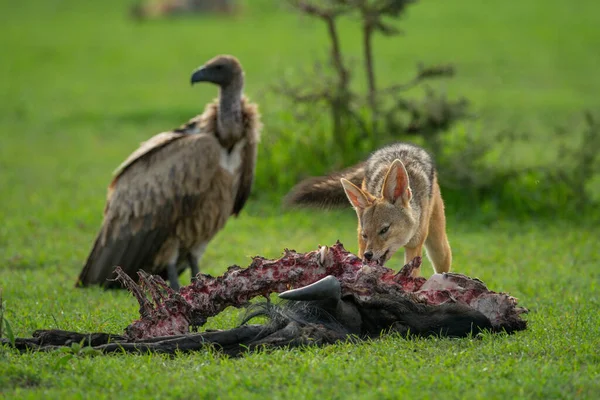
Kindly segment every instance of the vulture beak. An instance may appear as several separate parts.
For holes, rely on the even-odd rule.
[[[191,85],[195,84],[194,83],[206,81],[208,77],[207,70],[204,66],[203,66],[198,68],[198,69],[194,71],[191,77]]]

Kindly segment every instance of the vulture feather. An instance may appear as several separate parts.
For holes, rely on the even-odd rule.
[[[194,277],[198,272],[198,262],[210,240],[223,228],[230,215],[238,215],[247,201],[253,184],[258,142],[262,126],[257,107],[243,96],[244,73],[238,60],[231,56],[217,56],[192,73],[191,83],[210,82],[220,86],[219,98],[207,105],[203,113],[177,129],[156,135],[140,145],[116,170],[108,191],[102,226],[77,282],[80,287],[98,284],[106,288],[121,288],[120,284],[112,279],[115,267],[120,266],[132,279],[137,280],[137,271],[141,270],[167,278],[172,288],[179,288],[178,276],[189,265]]]

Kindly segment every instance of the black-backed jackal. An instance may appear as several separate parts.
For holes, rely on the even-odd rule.
[[[359,255],[368,260],[374,260],[383,266],[401,246],[405,248],[405,263],[422,254],[423,245],[437,273],[448,272],[451,268],[452,255],[446,232],[446,222],[443,203],[433,160],[425,150],[415,145],[406,143],[396,143],[377,150],[364,162],[340,172],[324,177],[309,178],[297,184],[286,197],[286,204],[291,205],[330,208],[347,204],[348,199],[356,211],[358,218],[358,239]]]

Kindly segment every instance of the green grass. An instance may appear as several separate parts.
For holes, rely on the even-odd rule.
[[[326,398],[397,398],[403,396],[458,398],[591,398],[600,390],[599,317],[597,311],[600,304],[597,268],[600,258],[596,250],[598,229],[576,228],[564,224],[498,223],[482,228],[452,220],[451,238],[455,255],[455,270],[483,279],[493,290],[509,292],[520,299],[520,304],[530,309],[528,330],[511,336],[491,335],[476,339],[443,339],[409,340],[393,337],[359,345],[343,344],[320,349],[284,350],[251,355],[239,360],[230,360],[209,352],[181,355],[171,359],[159,356],[81,356],[62,360],[64,353],[21,355],[7,349],[0,351],[0,386],[7,397],[136,397],[149,396],[251,398],[305,398],[319,396]],[[138,315],[136,303],[128,293],[105,293],[100,290],[76,290],[71,287],[80,264],[50,260],[34,265],[22,262],[1,272],[8,315],[17,336],[25,336],[39,328],[57,328],[70,330],[119,332]],[[304,214],[265,218],[253,209],[251,214],[230,223],[208,250],[202,266],[203,271],[220,274],[229,263],[248,264],[248,256],[257,253],[275,257],[286,246],[305,251],[314,248],[317,243],[333,243],[338,237],[354,250],[353,216],[335,213],[324,216],[338,222],[335,229]],[[239,311],[230,310],[209,322],[208,327],[218,328],[234,327]],[[87,243],[85,237],[75,238],[69,243],[83,258]],[[37,247],[40,253],[51,253],[51,238],[47,238]],[[67,250],[59,249],[58,254],[67,254]]]
[[[272,1],[260,0],[236,18],[187,18],[138,24],[127,19],[124,2],[31,1],[0,0],[0,49],[4,58],[0,65],[0,281],[7,318],[17,336],[29,336],[34,329],[55,328],[82,331],[119,332],[137,316],[136,303],[129,294],[72,288],[98,228],[110,173],[138,143],[154,133],[174,127],[198,112],[217,91],[209,86],[189,88],[188,76],[192,69],[217,53],[236,53],[247,71],[247,94],[260,101],[265,123],[262,147],[281,150],[259,160],[259,174],[302,152],[309,137],[296,137],[297,143],[281,143],[275,128],[294,132],[282,102],[267,90],[280,74],[310,63],[314,55],[326,55],[323,26],[275,8]],[[210,352],[175,357],[137,356],[64,357],[65,353],[19,354],[7,348],[0,349],[0,398],[139,398],[143,397],[204,398],[400,398],[593,398],[600,391],[599,284],[598,223],[589,217],[570,222],[557,213],[542,219],[492,220],[481,209],[464,218],[449,208],[449,231],[457,272],[479,277],[493,290],[510,292],[529,310],[529,330],[509,337],[498,335],[469,340],[411,340],[389,337],[370,343],[257,354],[233,361]],[[599,109],[600,80],[596,71],[600,61],[600,31],[596,28],[597,2],[533,1],[522,3],[434,0],[412,7],[403,24],[407,37],[376,40],[377,66],[381,84],[410,76],[417,59],[429,63],[455,62],[459,77],[441,84],[450,94],[468,96],[481,116],[480,124],[496,131],[507,127],[530,131],[540,141],[521,156],[535,161],[549,147],[542,137],[558,123],[568,124],[582,108]],[[286,246],[304,252],[339,239],[351,250],[356,251],[353,211],[334,213],[284,213],[260,195],[271,187],[259,177],[258,189],[239,219],[231,221],[208,248],[201,270],[218,275],[230,264],[248,265],[250,255],[277,257]],[[344,48],[358,59],[361,47],[351,24],[343,25]],[[209,321],[208,328],[231,328],[237,323],[239,311],[230,310]],[[288,187],[274,187],[277,194]]]

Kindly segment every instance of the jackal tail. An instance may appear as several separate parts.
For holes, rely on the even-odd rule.
[[[347,207],[351,206],[349,202],[342,185],[339,179],[344,178],[360,187],[364,178],[365,172],[365,162],[356,165],[323,177],[313,177],[305,179],[293,187],[284,198],[284,206],[288,208],[297,207],[303,207],[329,209]]]

